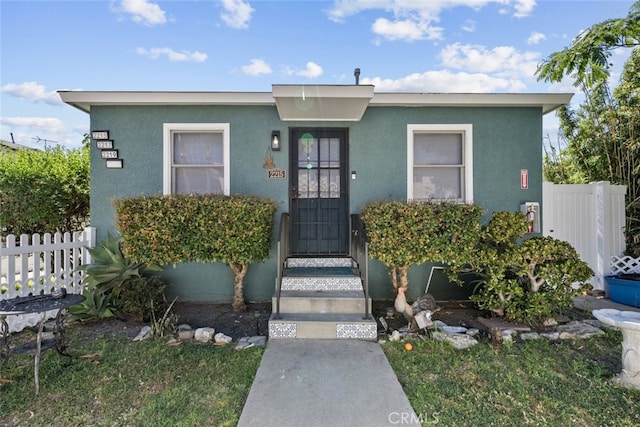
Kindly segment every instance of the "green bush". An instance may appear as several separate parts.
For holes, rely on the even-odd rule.
[[[234,274],[234,291],[233,308],[238,311],[244,310],[243,281],[250,263],[263,261],[269,257],[276,205],[275,201],[255,196],[191,195],[171,196],[144,196],[115,200],[117,226],[122,236],[122,251],[128,258],[149,264],[162,265],[190,262],[223,262],[230,266]]]
[[[362,216],[367,232],[370,257],[379,260],[390,270],[394,290],[399,287],[408,288],[408,270],[410,266],[431,262],[438,263],[461,263],[467,259],[467,253],[471,251],[476,243],[480,225],[481,209],[476,205],[445,202],[426,202],[422,203],[410,202],[387,201],[369,203],[362,208]]]
[[[96,247],[88,249],[93,261],[92,263],[82,265],[78,269],[86,273],[83,283],[91,289],[104,293],[111,293],[117,298],[121,291],[124,283],[131,278],[140,277],[142,271],[145,267],[144,263],[130,260],[124,257],[122,253],[117,239],[109,233],[107,238]]]
[[[19,150],[14,152],[0,153],[0,225],[0,232],[18,235],[48,232],[76,231],[85,225],[89,214],[89,175],[90,171],[88,146],[77,150],[67,150],[60,147],[55,147],[44,150]]]
[[[149,319],[154,315],[164,313],[168,306],[164,291],[167,285],[157,277],[154,276],[150,277],[142,276],[128,279],[123,283],[121,292],[118,299],[118,307],[120,312],[125,315],[140,319]]]
[[[460,263],[452,263],[448,271],[450,277],[459,282],[459,273],[473,273],[477,278],[477,285],[471,298],[480,308],[488,310],[498,316],[534,324],[539,323],[554,315],[563,313],[573,306],[573,297],[582,293],[591,286],[586,282],[594,274],[586,263],[580,260],[579,255],[569,243],[549,237],[534,237],[520,241],[527,229],[526,219],[522,213],[496,212],[487,226],[483,227],[477,244],[474,250],[468,253],[470,257]]]
[[[161,310],[165,308],[166,302],[164,295],[165,285],[157,277],[149,278],[141,275],[144,270],[157,270],[157,266],[147,266],[143,263],[132,261],[124,257],[117,239],[109,233],[107,238],[96,247],[88,249],[93,259],[92,263],[82,265],[77,269],[86,273],[83,284],[87,286],[83,294],[87,297],[86,301],[70,310],[74,318],[86,320],[96,318],[111,317],[115,311],[128,315],[144,318],[152,314],[151,303]]]

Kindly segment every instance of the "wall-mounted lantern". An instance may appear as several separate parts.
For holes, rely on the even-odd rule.
[[[271,134],[271,150],[274,151],[280,151],[280,131],[274,130]]]

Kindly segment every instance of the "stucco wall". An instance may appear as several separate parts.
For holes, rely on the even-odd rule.
[[[288,169],[288,127],[349,127],[349,171],[357,171],[357,179],[349,181],[351,214],[358,212],[364,203],[375,200],[406,199],[407,177],[407,124],[473,124],[473,165],[474,201],[485,209],[487,218],[493,211],[505,210],[516,211],[524,201],[542,201],[542,118],[540,108],[432,108],[369,107],[361,122],[281,122],[275,107],[242,106],[149,106],[129,107],[93,106],[91,114],[91,129],[108,129],[124,165],[124,169],[107,169],[98,150],[92,149],[91,223],[98,228],[98,240],[104,239],[107,232],[115,233],[112,199],[126,196],[160,194],[162,190],[162,175],[163,123],[230,123],[231,179],[231,194],[257,194],[269,197],[279,203],[276,221],[288,208],[288,180],[269,180],[262,166],[272,130],[281,130],[282,150],[273,154],[275,162],[279,168]],[[169,292],[186,300],[225,302],[232,300],[232,277],[229,268],[224,265],[209,265],[193,263],[169,268],[163,274],[173,285]],[[267,301],[273,293],[276,269],[275,257],[276,223],[271,260],[250,267],[246,280],[245,295],[251,301]],[[377,261],[370,264],[371,295],[378,300],[391,297],[388,273]],[[440,280],[435,280],[430,290],[438,299],[465,297],[469,291],[453,287]],[[409,297],[414,297],[423,291],[429,272],[429,266],[413,268],[410,272],[413,287]],[[520,189],[520,169],[527,169],[529,174],[529,190]]]

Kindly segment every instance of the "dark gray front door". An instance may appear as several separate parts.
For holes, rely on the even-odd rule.
[[[290,132],[290,203],[291,225],[291,253],[299,255],[314,255],[347,254],[349,233],[347,181],[347,159],[348,133],[346,129],[308,128],[292,128]]]

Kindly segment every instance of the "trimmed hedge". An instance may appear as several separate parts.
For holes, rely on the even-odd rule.
[[[415,202],[383,201],[369,203],[362,208],[362,218],[366,228],[369,242],[369,256],[378,260],[390,269],[394,288],[408,287],[408,270],[411,265],[417,265],[429,262],[440,263],[464,263],[476,243],[480,227],[481,208],[475,205],[446,202]]]
[[[73,232],[86,225],[89,212],[90,176],[89,149],[86,145],[82,149],[68,150],[58,146],[44,150],[20,150],[13,152],[0,152],[0,232],[14,235],[50,232]]]
[[[225,262],[234,272],[234,310],[244,310],[244,300],[242,294],[242,282],[250,262],[262,262],[268,258],[277,204],[272,200],[256,196],[192,195],[177,195],[172,196],[144,196],[122,199],[115,201],[117,227],[122,237],[122,251],[127,258],[150,264],[162,265],[192,262]]]

